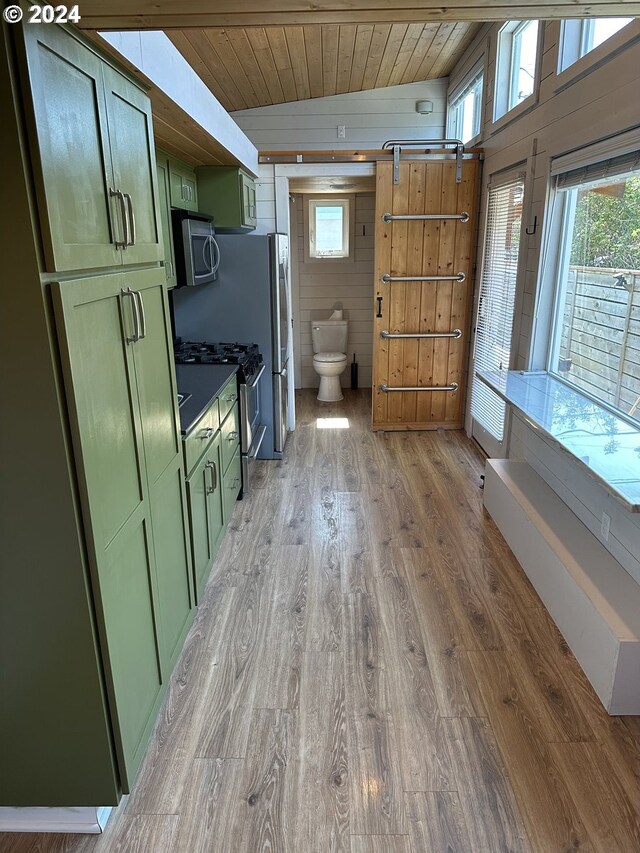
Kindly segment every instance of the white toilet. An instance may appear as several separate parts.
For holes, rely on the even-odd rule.
[[[348,332],[348,321],[343,319],[311,320],[312,328],[313,366],[320,379],[319,391],[317,397],[318,401],[335,402],[343,399],[340,381],[340,376],[344,371],[347,365],[347,357],[346,352]]]

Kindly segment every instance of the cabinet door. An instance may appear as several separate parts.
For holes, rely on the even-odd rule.
[[[253,228],[257,226],[256,209],[256,193],[254,180],[242,172],[239,173],[242,198],[243,202],[242,207],[242,225]]]
[[[170,194],[171,206],[187,210],[198,211],[196,173],[185,165],[173,160],[169,160],[170,178]]]
[[[189,505],[194,575],[197,597],[201,598],[218,545],[223,526],[222,501],[222,485],[220,475],[219,452],[219,436],[216,436],[187,482]]]
[[[170,215],[170,201],[168,160],[158,157],[156,166],[159,204],[164,257],[164,262],[167,284],[170,288],[175,286],[176,282],[173,239]]]
[[[213,543],[210,538],[208,512],[208,492],[212,472],[207,457],[203,458],[187,481],[187,488],[194,577],[197,596],[199,600],[207,578],[209,569],[213,558]]]
[[[139,767],[161,698],[160,651],[156,616],[154,551],[139,402],[132,351],[135,344],[127,342],[136,324],[133,297],[122,295],[123,278],[120,274],[70,281],[52,286],[71,424],[98,623],[122,786],[126,792]]]
[[[103,70],[110,145],[114,176],[115,189],[122,192],[125,197],[126,238],[127,246],[123,251],[123,264],[140,264],[163,259],[163,252],[156,177],[155,151],[153,143],[151,105],[148,97],[136,86],[119,73],[105,64]]]
[[[114,182],[108,142],[107,120],[103,84],[103,62],[69,33],[56,26],[24,25],[27,66],[33,101],[35,134],[32,152],[40,168],[36,169],[38,205],[44,242],[45,266],[48,271],[87,269],[120,265],[123,253],[114,244],[123,239],[123,224],[120,218],[120,207],[110,195]]]
[[[168,678],[190,620],[192,602],[190,557],[181,440],[178,424],[177,398],[171,341],[169,310],[162,268],[126,274],[123,278],[135,295],[140,316],[140,339],[131,348],[134,363],[151,512],[156,574],[157,613],[159,625],[159,645],[163,679]]]

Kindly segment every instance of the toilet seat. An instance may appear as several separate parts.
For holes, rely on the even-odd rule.
[[[314,362],[321,363],[338,363],[344,361],[346,362],[347,357],[346,354],[337,352],[327,352],[323,353],[318,353],[314,354],[313,358]]]

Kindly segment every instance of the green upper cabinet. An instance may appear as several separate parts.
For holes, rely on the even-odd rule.
[[[162,259],[162,251],[149,98],[136,85],[109,65],[70,32],[54,25],[24,25],[25,60],[33,105],[29,126],[32,131],[32,149],[44,245],[45,265],[48,271],[70,271],[150,262]]]
[[[170,201],[172,207],[184,209],[192,211],[198,211],[198,190],[196,178],[196,174],[193,168],[173,158],[169,158],[170,192]]]
[[[237,231],[248,231],[256,228],[257,223],[255,179],[240,168],[223,166],[201,166],[196,168],[200,206],[202,212],[213,216],[215,229],[229,229]]]
[[[168,158],[159,151],[156,151],[156,164],[160,218],[164,252],[164,264],[168,287],[174,287],[176,283],[174,248],[171,221],[170,190]]]
[[[129,791],[142,759],[172,667],[190,622],[192,600],[185,492],[169,335],[168,308],[163,270],[154,269],[55,283],[52,288],[70,418],[89,559],[93,576],[94,599],[123,792]]]

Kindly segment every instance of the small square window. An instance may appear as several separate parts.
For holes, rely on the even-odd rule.
[[[448,135],[452,138],[459,139],[465,144],[480,134],[481,127],[483,84],[483,73],[480,72],[450,100],[448,116]]]
[[[498,119],[534,94],[538,46],[539,21],[510,21],[501,29],[498,38],[495,109],[494,118]]]
[[[309,199],[309,257],[319,259],[329,259],[348,258],[350,249],[349,244],[349,199]]]

